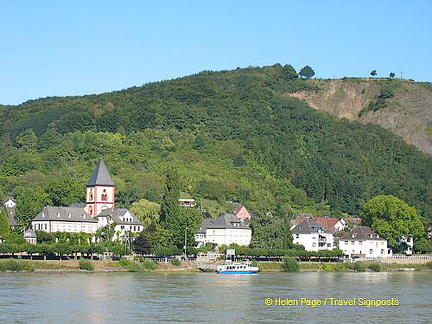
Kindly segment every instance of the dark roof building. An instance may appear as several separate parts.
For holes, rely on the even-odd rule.
[[[98,216],[99,217],[110,217],[112,221],[113,221],[118,225],[142,225],[142,223],[134,213],[133,213],[129,210],[125,208],[116,208],[114,209],[107,209],[101,212]]]
[[[249,228],[242,220],[233,214],[231,213],[225,213],[215,219],[211,219],[209,223],[206,228],[211,229],[236,229]],[[203,224],[205,220],[203,220]]]
[[[355,228],[354,228],[351,232],[344,236],[340,238],[340,241],[344,240],[348,240],[352,241],[357,240],[361,241],[372,240],[378,240],[387,241],[383,238],[382,238],[369,227],[365,226],[359,226]]]
[[[292,233],[295,234],[302,234],[321,233],[332,233],[334,232],[330,230],[323,226],[319,224],[315,221],[311,219],[305,219],[302,221],[296,226],[292,229]]]
[[[42,210],[32,221],[58,221],[77,222],[81,222],[98,223],[97,219],[90,216],[83,208],[75,207],[67,207],[49,206],[45,206]]]

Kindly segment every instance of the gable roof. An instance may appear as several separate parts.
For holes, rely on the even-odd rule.
[[[315,221],[310,219],[305,219],[296,226],[293,228],[292,232],[295,234],[302,234],[323,233],[333,233],[333,231],[329,229],[327,229],[323,226],[319,224]]]
[[[113,182],[106,166],[103,160],[101,158],[98,163],[93,173],[92,174],[87,186],[94,186],[98,185],[109,186],[114,186],[114,182]]]
[[[340,238],[340,240],[363,240],[361,241],[368,240],[378,240],[387,241],[383,238],[380,238],[378,234],[373,231],[370,227],[364,226],[358,226],[346,235]]]
[[[118,225],[142,225],[142,223],[134,213],[129,210],[125,208],[117,208],[113,209],[106,209],[101,212],[98,216],[99,217],[111,217],[112,221],[113,221]],[[122,218],[127,213],[131,216],[129,220],[122,220]]]
[[[231,213],[225,213],[215,219],[211,219],[209,223],[206,228],[211,229],[250,229],[242,220],[233,214]],[[203,222],[203,226],[205,224],[204,223],[205,219]]]
[[[57,221],[78,222],[82,222],[97,223],[97,220],[91,217],[83,208],[75,207],[67,207],[49,206],[45,206],[42,210],[32,221]]]
[[[313,219],[315,220],[314,221],[330,230],[340,221],[338,218],[332,217],[317,217]]]

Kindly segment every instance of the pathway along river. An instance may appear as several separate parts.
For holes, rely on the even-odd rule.
[[[258,322],[269,323],[274,322],[337,323],[406,323],[411,322],[432,323],[432,272],[406,273],[346,273],[312,272],[308,273],[263,273],[255,275],[219,275],[211,273],[167,274],[99,273],[36,273],[28,274],[0,273],[0,323],[136,323],[181,321],[202,323],[209,322]],[[397,306],[365,307],[369,302],[383,299],[385,303],[401,304]],[[338,306],[337,303],[351,303],[356,305]],[[278,306],[291,303],[299,306]]]

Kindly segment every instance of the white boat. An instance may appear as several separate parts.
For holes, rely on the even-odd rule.
[[[259,272],[259,268],[254,266],[251,266],[250,262],[234,262],[232,263],[228,263],[224,265],[217,266],[216,272],[219,274],[252,274],[257,273]]]

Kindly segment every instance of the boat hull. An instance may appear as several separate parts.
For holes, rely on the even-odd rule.
[[[254,270],[236,271],[223,270],[221,271],[217,271],[218,274],[255,274],[259,272]]]

